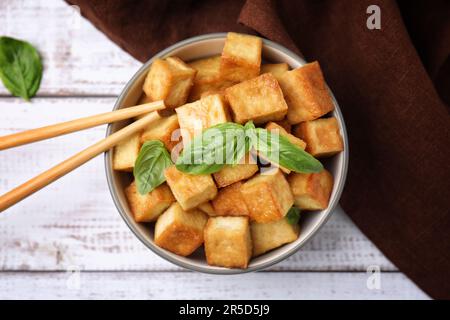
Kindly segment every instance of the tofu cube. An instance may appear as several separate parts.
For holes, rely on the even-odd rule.
[[[295,135],[303,139],[306,143],[306,151],[315,157],[328,157],[340,152],[344,149],[343,141],[337,119],[333,117],[329,118],[324,118],[300,123],[294,130]]]
[[[249,210],[251,220],[263,223],[275,221],[283,218],[294,203],[294,199],[288,183],[282,172],[278,169],[266,174],[259,174],[243,184],[241,188],[241,193],[246,203]]]
[[[182,137],[185,145],[196,135],[201,133],[205,129],[214,125],[230,121],[230,116],[228,110],[228,106],[223,96],[219,94],[214,94],[202,98],[202,99],[192,103],[186,104],[176,109]]]
[[[269,122],[266,126],[265,128],[270,131],[282,136],[286,137],[291,143],[297,146],[303,150],[305,150],[306,144],[304,141],[287,132],[284,128],[274,122]],[[284,173],[288,174],[292,171],[288,169],[280,166],[280,168]],[[273,164],[277,166],[279,165],[275,164]],[[260,157],[262,157],[261,154]]]
[[[249,216],[249,212],[246,204],[240,191],[243,182],[237,182],[224,188],[220,189],[216,197],[212,200],[212,204],[215,212],[215,215],[220,216]]]
[[[278,79],[288,106],[287,118],[291,124],[296,124],[302,122],[316,119],[326,114],[334,109],[333,101],[325,82],[321,69],[318,62],[313,62],[291,71],[286,72]]]
[[[177,114],[172,115],[167,117],[159,116],[158,120],[151,123],[148,128],[143,131],[140,138],[141,143],[151,140],[158,140],[164,143],[165,146],[170,152],[178,142],[172,134],[175,130],[179,129],[179,126]]]
[[[176,169],[175,165],[166,168],[164,173],[168,184],[176,199],[184,210],[192,209],[203,203],[213,199],[217,193],[217,189],[211,176],[212,175],[191,175],[180,171]]]
[[[133,170],[135,162],[138,156],[140,149],[141,144],[140,141],[140,133],[136,133],[118,144],[114,147],[113,160],[113,169],[115,170],[131,172]]]
[[[223,78],[229,80],[239,82],[253,78],[259,75],[260,71],[262,46],[262,41],[260,37],[229,32],[226,39],[222,53],[220,71]]]
[[[259,169],[255,159],[248,153],[243,160],[239,164],[235,165],[226,165],[219,171],[213,174],[215,182],[219,188],[225,187],[239,181],[247,179],[253,176]]]
[[[243,124],[252,119],[255,124],[261,124],[266,122],[282,120],[288,111],[288,107],[283,97],[283,94],[277,81],[272,74],[267,73],[258,77],[235,85],[225,90],[227,99],[231,107],[234,117],[234,121]]]
[[[142,196],[138,191],[134,181],[126,188],[125,192],[128,203],[136,222],[151,222],[156,220],[162,212],[168,208],[175,200],[175,199],[169,187],[165,184],[160,185],[152,191]]]
[[[247,268],[252,252],[252,242],[250,232],[248,217],[210,217],[204,231],[205,250],[207,262],[210,265],[231,268]]]
[[[290,224],[286,218],[284,218],[279,220],[267,223],[263,223],[251,222],[250,226],[253,246],[253,257],[258,256],[266,252],[279,247],[283,245],[294,241],[298,239],[300,228],[299,224]]]
[[[137,103],[139,105],[153,102],[153,100],[148,96],[144,93],[143,93]]]
[[[188,63],[189,66],[197,71],[197,73],[194,79],[194,87],[198,83],[209,83],[215,80],[220,77],[220,73],[221,57],[220,55],[210,57],[196,60],[192,62]]]
[[[261,68],[260,73],[262,74],[266,73],[270,73],[278,80],[284,72],[288,71],[289,69],[289,67],[287,63],[278,63],[274,64],[265,64],[261,65]]]
[[[209,216],[214,216],[216,215],[213,207],[210,201],[204,203],[199,205],[198,208],[199,209],[205,213]]]
[[[288,181],[294,197],[295,205],[304,210],[318,210],[327,209],[333,186],[333,176],[325,169],[318,173],[311,173],[307,174],[303,173],[293,173],[288,176]]]
[[[197,209],[186,211],[176,202],[175,202],[159,217],[155,225],[155,236],[154,240],[156,245],[176,254],[183,256],[188,256],[201,246],[204,240],[204,229],[208,219],[206,214]]]
[[[186,64],[180,59],[176,57],[169,57],[163,60],[161,59],[156,59],[152,64],[144,83],[143,89],[146,95],[154,101],[163,100],[167,108],[174,108],[186,103],[197,71]]]
[[[269,122],[266,126],[265,128],[270,131],[278,134],[285,137],[293,144],[304,150],[305,150],[306,146],[306,143],[302,140],[286,131],[283,127],[274,122]]]
[[[288,121],[285,117],[285,119],[278,121],[274,122],[286,130],[287,133],[291,133],[292,126]]]

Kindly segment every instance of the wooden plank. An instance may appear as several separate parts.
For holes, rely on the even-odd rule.
[[[0,299],[183,299],[427,299],[426,295],[400,273],[381,273],[380,289],[369,290],[366,284],[368,276],[364,273],[256,273],[239,276],[215,276],[186,272],[163,272],[149,273],[133,272],[93,273],[83,272],[79,274],[69,273],[2,273],[0,280]]]
[[[107,187],[102,157],[98,157],[90,162],[10,209],[0,215],[0,270],[63,270],[69,265],[78,265],[87,270],[174,270],[178,269],[152,253],[134,237],[116,211]],[[364,271],[370,265],[378,265],[384,270],[397,270],[351,222],[344,214],[336,214],[322,229],[319,234],[298,253],[273,268],[273,270],[355,270]],[[0,152],[0,193],[6,191],[104,137],[105,126]],[[0,99],[0,135],[110,110],[115,100],[111,98],[37,98],[30,104],[24,103],[19,99]]]
[[[142,64],[134,59],[113,43],[87,21],[78,14],[77,10],[67,5],[63,0],[37,0],[33,1],[21,0],[14,1],[0,1],[0,16],[1,34],[26,40],[36,46],[43,58],[44,66],[44,75],[39,95],[117,95],[122,89],[124,85]],[[0,95],[9,95],[5,88],[0,84]]]

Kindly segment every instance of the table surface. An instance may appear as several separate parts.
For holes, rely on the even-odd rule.
[[[298,253],[265,271],[237,276],[217,276],[194,273],[178,268],[155,255],[136,239],[117,213],[108,190],[103,164],[104,157],[100,156],[1,214],[0,221],[0,299],[29,298],[87,298],[91,299],[114,298],[253,299],[427,299],[428,297],[397,269],[359,230],[343,212],[337,212],[312,240]],[[44,76],[38,96],[29,103],[13,97],[0,85],[0,136],[35,127],[111,110],[126,81],[137,71],[141,64],[119,48],[79,15],[76,9],[59,0],[5,0],[0,2],[0,18],[1,34],[24,39],[34,44],[42,55],[45,67]],[[104,137],[106,127],[100,127],[0,152],[0,192],[3,193]],[[373,287],[370,268],[380,268],[379,286]]]

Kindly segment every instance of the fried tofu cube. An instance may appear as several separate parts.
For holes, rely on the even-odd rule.
[[[148,96],[144,93],[143,93],[137,103],[139,105],[153,102],[153,100]]]
[[[274,122],[269,122],[266,126],[265,128],[270,131],[278,134],[278,135],[286,137],[291,143],[297,146],[303,150],[305,149],[306,145],[306,143],[302,140],[287,132],[285,129]],[[288,174],[292,171],[288,169],[280,166],[280,168],[284,173]],[[261,154],[260,157],[262,157]]]
[[[274,64],[265,64],[261,65],[261,68],[260,73],[262,74],[266,73],[270,73],[278,80],[281,75],[285,72],[289,70],[289,67],[287,63],[278,63]]]
[[[294,199],[288,183],[282,172],[278,169],[277,169],[265,174],[259,174],[243,184],[241,188],[241,192],[249,210],[251,220],[263,223],[275,221],[283,218],[294,203]]]
[[[284,218],[279,220],[267,223],[263,223],[251,222],[250,226],[253,246],[253,257],[258,256],[266,252],[279,247],[283,245],[294,241],[298,239],[300,228],[299,224],[290,224],[286,218]]]
[[[217,189],[211,175],[192,175],[179,171],[174,165],[167,168],[164,173],[168,184],[176,199],[184,210],[192,209],[203,203],[213,199],[217,193]]]
[[[186,64],[180,59],[176,57],[169,57],[163,60],[161,59],[156,59],[152,64],[144,83],[143,89],[146,94],[152,101],[163,100],[167,108],[174,108],[186,103],[197,71]]]
[[[305,150],[306,144],[304,141],[297,137],[289,133],[281,126],[274,122],[269,122],[266,126],[265,128],[270,131],[278,134],[285,137],[293,144],[304,150]]]
[[[270,121],[275,121],[282,120],[288,111],[288,107],[283,97],[283,94],[277,81],[272,74],[268,73],[262,75],[235,85],[225,90],[226,97],[229,102],[234,117],[234,121],[243,124],[252,119],[255,124],[261,124]]]
[[[219,94],[215,94],[204,97],[200,100],[195,102],[186,104],[176,109],[180,126],[182,138],[185,145],[196,135],[201,133],[205,129],[214,125],[230,121],[230,117],[227,104],[223,96]]]
[[[253,176],[260,169],[256,163],[256,159],[252,158],[248,153],[243,160],[239,164],[235,165],[226,165],[219,171],[213,174],[215,182],[219,188],[225,187],[239,181],[247,179]]]
[[[140,141],[140,133],[136,133],[118,144],[114,147],[113,160],[113,169],[115,170],[131,172],[133,170],[135,162],[138,156],[140,149],[141,144]]]
[[[197,70],[197,74],[194,80],[194,84],[191,90],[190,95],[188,101],[192,102],[197,100],[204,96],[218,93],[223,94],[224,89],[236,83],[235,82],[223,79],[220,74],[221,55],[211,57],[197,60],[190,63],[189,64],[191,67]]]
[[[212,204],[214,208],[215,215],[220,216],[249,216],[249,212],[246,204],[240,191],[243,182],[237,182],[224,188],[220,189],[216,197],[212,200]]]
[[[142,196],[138,191],[134,180],[125,190],[126,197],[131,211],[136,222],[151,222],[156,220],[157,217],[173,203],[175,199],[169,187],[165,184],[160,185],[152,191]]]
[[[178,121],[177,113],[173,115],[166,117],[159,116],[159,119],[151,123],[141,134],[140,140],[142,144],[143,143],[150,140],[158,140],[164,143],[165,146],[170,152],[178,142],[175,138],[172,137],[172,133],[180,127]]]
[[[253,78],[259,75],[260,71],[262,46],[262,41],[260,37],[229,32],[226,39],[222,53],[220,71],[223,78],[229,80],[239,82]]]
[[[204,212],[209,216],[214,216],[216,215],[213,207],[210,201],[204,203],[199,205],[198,208],[199,209]]]
[[[169,251],[182,256],[188,256],[201,246],[204,240],[204,229],[208,219],[206,214],[197,209],[186,211],[176,202],[175,202],[159,217],[155,225],[155,244]]]
[[[204,239],[206,258],[209,265],[231,268],[247,268],[252,252],[252,242],[250,232],[248,217],[210,217],[204,231]]]
[[[278,80],[281,87],[288,106],[287,118],[291,124],[296,124],[302,122],[316,119],[328,113],[334,109],[334,103],[327,87],[320,67],[318,61],[304,65],[305,66],[283,73]]]
[[[318,210],[327,209],[333,186],[333,176],[325,169],[318,173],[293,173],[288,176],[288,181],[294,197],[295,205],[304,210]]]
[[[294,134],[306,141],[306,151],[315,157],[328,157],[340,152],[344,149],[343,141],[337,119],[333,117],[329,118],[324,118],[300,123],[294,130]]]
[[[286,130],[287,133],[291,133],[292,126],[288,121],[285,117],[285,119],[278,121],[274,122]]]

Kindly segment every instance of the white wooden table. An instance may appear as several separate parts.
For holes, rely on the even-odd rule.
[[[298,253],[266,271],[238,276],[213,276],[189,272],[174,266],[155,255],[136,239],[117,213],[107,187],[102,156],[92,161],[0,215],[0,299],[23,298],[106,298],[265,299],[427,299],[426,295],[392,265],[341,211],[335,214],[319,234]],[[59,0],[2,0],[0,4],[0,34],[26,39],[38,47],[44,59],[45,71],[39,95],[30,104],[13,97],[1,86],[0,91],[0,135],[110,110],[123,86],[141,64],[119,48],[77,14],[76,10]],[[0,152],[0,192],[3,193],[105,136],[105,126],[82,132]],[[378,266],[381,270],[381,285],[379,289],[368,289],[368,266]]]

